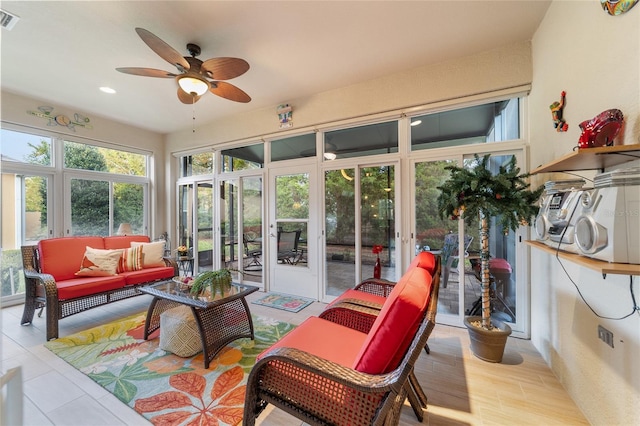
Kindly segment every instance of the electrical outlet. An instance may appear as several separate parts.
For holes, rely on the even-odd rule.
[[[613,338],[613,333],[600,325],[598,325],[598,336],[600,340],[601,340],[613,348],[614,347]]]

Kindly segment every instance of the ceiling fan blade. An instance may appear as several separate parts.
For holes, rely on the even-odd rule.
[[[176,77],[176,74],[161,70],[148,68],[128,67],[122,68],[116,68],[116,70],[123,73],[142,76],[162,78],[167,78]]]
[[[157,54],[162,58],[179,69],[185,70],[189,70],[190,66],[189,64],[181,54],[169,45],[149,31],[142,28],[136,28],[135,30],[144,42]]]
[[[184,91],[179,87],[178,88],[177,94],[179,99],[182,103],[191,105],[192,104],[196,103],[201,97],[201,96],[194,95],[187,93]]]
[[[250,96],[240,89],[232,84],[220,81],[216,81],[211,83],[212,87],[209,91],[216,95],[224,98],[230,100],[238,102],[247,103],[251,101]]]
[[[245,73],[251,66],[245,60],[237,58],[227,57],[221,57],[219,58],[214,58],[204,61],[201,66],[202,70],[208,73],[210,78],[217,80],[226,80],[235,78]]]

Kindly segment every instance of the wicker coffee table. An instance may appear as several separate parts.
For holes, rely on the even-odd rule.
[[[141,292],[154,296],[149,307],[145,324],[144,337],[146,341],[151,333],[160,328],[160,316],[163,312],[181,305],[185,305],[190,307],[200,332],[204,358],[204,367],[208,369],[210,361],[230,342],[245,337],[254,338],[253,324],[250,311],[245,297],[258,290],[258,287],[248,285],[232,283],[229,289],[224,291],[222,295],[218,293],[212,297],[194,296],[178,282],[171,280],[140,288]]]

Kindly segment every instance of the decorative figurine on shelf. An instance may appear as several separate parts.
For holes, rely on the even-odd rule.
[[[617,109],[609,109],[599,114],[595,117],[589,120],[584,121],[578,125],[582,130],[577,147],[580,149],[613,145],[614,140],[621,129],[624,117],[622,112]]]
[[[383,245],[374,245],[372,249],[372,252],[377,255],[376,261],[374,267],[374,278],[379,279],[381,278],[381,264],[379,256],[379,253],[381,253],[383,249]]]
[[[551,111],[555,127],[557,132],[566,132],[568,128],[568,124],[566,122],[563,118],[563,110],[565,103],[566,92],[562,90],[561,94],[561,98],[559,102],[557,101],[553,102],[550,106]]]

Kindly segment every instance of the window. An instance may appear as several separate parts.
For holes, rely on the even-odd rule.
[[[180,157],[180,176],[183,177],[206,175],[212,174],[214,171],[214,159],[213,152],[204,152],[202,153],[189,155]]]
[[[74,142],[64,141],[64,167],[70,169],[88,170],[99,171],[117,174],[140,176],[147,176],[146,163],[146,156],[139,154]]]
[[[392,122],[381,123],[327,132],[325,135],[325,154],[330,153],[336,154],[331,156],[334,159],[365,156],[398,152],[398,121],[390,121]]]
[[[48,166],[52,166],[52,137],[23,133],[6,129],[1,129],[2,151],[1,158],[3,162],[18,162]]]
[[[264,145],[261,143],[242,147],[223,150],[221,153],[222,163],[222,172],[232,172],[244,170],[256,170],[264,167]]]
[[[20,246],[36,244],[41,239],[65,235],[108,235],[115,234],[120,223],[130,223],[135,233],[148,234],[148,190],[149,186],[148,167],[149,155],[83,143],[79,140],[66,141],[55,134],[47,135],[23,132],[19,130],[2,128],[1,133],[2,139],[1,242],[2,257],[0,297],[4,303],[20,302],[24,287]],[[66,197],[53,197],[58,192]]]
[[[271,141],[271,161],[278,161],[301,158],[312,157],[316,157],[316,137],[314,133],[302,135]]]
[[[464,145],[514,140],[519,138],[519,97],[506,100],[436,113],[413,117],[411,121],[411,150],[417,150]]]

